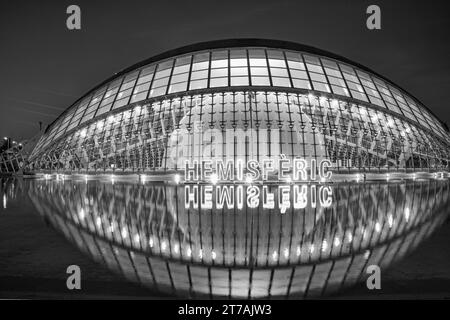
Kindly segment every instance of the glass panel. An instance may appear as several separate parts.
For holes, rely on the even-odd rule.
[[[140,84],[149,82],[152,80],[155,69],[156,68],[155,65],[152,65],[142,70],[139,76],[139,78],[137,84]]]
[[[245,50],[231,50],[230,53],[230,66],[233,67],[238,67],[247,66],[247,55]]]
[[[289,78],[273,77],[272,78],[273,86],[287,87],[291,87],[290,81]]]
[[[350,96],[350,95],[347,88],[333,85],[331,85],[333,92],[333,93],[346,96]]]
[[[269,60],[280,60],[284,61],[284,56],[282,51],[278,50],[267,50],[267,55]]]
[[[212,52],[212,55],[211,68],[227,68],[228,66],[228,52],[226,51],[214,51],[216,52]]]
[[[171,84],[169,88],[169,92],[168,93],[180,92],[181,91],[186,91],[187,83],[187,78],[185,82],[183,82]]]
[[[249,85],[248,77],[244,77],[240,76],[241,77],[231,77],[231,86],[240,86]]]
[[[306,63],[309,64],[320,65],[320,62],[318,57],[307,55],[306,54],[302,56],[304,57]]]
[[[259,86],[257,85],[266,86],[270,85],[270,82],[268,77],[252,77],[252,85]]]
[[[291,74],[292,77],[295,78],[304,79],[308,79],[308,75],[307,75],[306,71],[298,70],[290,70]]]
[[[190,85],[190,90],[200,89],[208,87],[207,86],[208,80],[206,79],[196,80],[192,80],[191,78]]]
[[[306,89],[310,90],[311,88],[310,84],[308,80],[301,79],[297,79],[293,78],[292,81],[295,88],[299,88]]]
[[[250,71],[252,76],[268,76],[268,69],[264,67],[251,67],[251,69]]]
[[[167,86],[161,86],[163,87],[153,88],[151,89],[150,93],[150,97],[154,97],[164,95],[166,91]]]
[[[339,70],[332,69],[325,67],[325,72],[328,76],[332,76],[340,78],[342,78],[342,76]]]
[[[314,90],[322,91],[327,92],[331,92],[329,87],[328,84],[318,82],[314,82],[313,80],[313,84]]]
[[[271,75],[274,77],[287,77],[289,76],[287,70],[288,69],[274,68],[271,67]]]
[[[354,69],[344,64],[339,63],[341,64],[339,64],[341,71],[342,69],[342,72],[352,75],[356,75],[355,74]]]
[[[324,75],[314,73],[310,73],[311,80],[314,81],[322,82],[326,83],[326,79]]]
[[[249,53],[250,66],[267,66],[267,62],[265,52],[263,49],[251,49],[250,48]]]
[[[324,73],[322,67],[317,65],[313,65],[308,63],[306,65],[309,72],[313,72],[322,74]]]
[[[212,69],[211,72],[211,78],[218,77],[227,77],[228,75],[228,69],[224,69],[226,68],[222,69]]]
[[[326,59],[321,58],[322,63],[325,68],[333,69],[338,70],[339,70],[339,68],[336,62]]]
[[[210,81],[210,87],[217,87],[228,86],[228,78],[211,78]]]
[[[198,71],[192,72],[191,76],[191,80],[207,79],[208,77],[208,70],[202,70]]]
[[[202,70],[210,68],[209,67],[209,59],[210,55],[208,51],[207,53],[203,53],[194,55],[193,60],[192,71]]]
[[[248,75],[248,68],[246,67],[234,67],[236,68],[231,68],[231,77],[238,76],[243,76]]]

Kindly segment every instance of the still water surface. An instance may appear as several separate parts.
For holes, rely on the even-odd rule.
[[[82,262],[83,278],[94,288],[93,293],[107,296],[117,291],[120,295],[147,297],[191,296],[196,297],[290,297],[297,298],[339,295],[348,287],[364,284],[367,266],[375,264],[385,270],[402,262],[403,257],[410,253],[441,226],[448,216],[449,180],[398,181],[332,184],[331,201],[322,201],[326,195],[308,185],[297,200],[291,185],[287,203],[280,200],[279,185],[272,185],[265,190],[261,188],[257,203],[247,200],[245,192],[241,202],[237,188],[226,194],[214,185],[207,193],[199,187],[198,194],[184,185],[76,179],[57,180],[17,179],[1,180],[2,205],[0,218],[2,233],[9,236],[0,241],[0,256],[5,258],[0,264],[0,279],[10,288],[15,287],[14,280],[27,292],[45,285],[45,279],[63,279],[66,275],[55,267]],[[449,265],[446,247],[440,244],[431,246],[439,257],[433,269],[421,268],[418,273],[430,278],[447,277],[444,271]],[[57,291],[62,290],[65,282],[59,281]]]

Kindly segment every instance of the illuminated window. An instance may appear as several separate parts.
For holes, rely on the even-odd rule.
[[[228,51],[213,51],[212,53],[211,64],[210,87],[228,86]]]
[[[267,61],[264,49],[255,49],[253,50],[249,50],[250,72],[252,85],[270,86],[269,74],[267,66]]]
[[[283,52],[272,50],[267,51],[270,69],[270,72],[272,79],[273,86],[287,87],[291,87],[291,85],[285,59]]]
[[[116,100],[113,105],[113,109],[119,108],[119,107],[127,105],[130,99],[130,97],[138,75],[138,74],[137,70],[136,72],[126,75],[121,85],[118,93],[116,97]]]
[[[176,92],[185,91],[187,90],[187,84],[191,63],[191,56],[186,56],[188,57],[176,58],[175,64],[171,78],[168,93],[172,93]]]
[[[362,86],[353,68],[348,66],[344,64],[339,64],[341,70],[344,78],[346,80],[347,86],[349,89],[352,97],[356,99],[361,100],[368,102],[368,99]]]
[[[207,88],[208,84],[209,61],[210,57],[210,53],[203,53],[194,55],[193,59],[192,70],[189,89],[191,90],[198,89]]]
[[[296,88],[311,89],[311,86],[309,80],[303,60],[301,54],[292,52],[286,52],[286,56],[290,72],[292,78],[293,86]]]
[[[230,78],[231,86],[242,86],[249,85],[248,72],[248,66],[246,50],[230,50]]]
[[[154,97],[166,94],[167,86],[168,85],[172,69],[173,61],[174,60],[169,60],[158,64],[154,78],[154,79],[152,83],[149,97]]]
[[[151,66],[145,68],[140,72],[139,77],[136,83],[136,85],[133,91],[132,96],[130,101],[131,103],[139,101],[145,100],[147,97],[151,82],[152,82],[154,74],[155,69],[155,65],[151,65]]]
[[[325,73],[327,76],[332,89],[333,93],[341,95],[350,96],[349,92],[346,86],[346,84],[336,62],[329,60],[325,59],[321,59],[322,63],[323,64]]]

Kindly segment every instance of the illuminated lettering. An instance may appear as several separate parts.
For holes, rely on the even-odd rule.
[[[332,203],[332,190],[330,186],[321,186],[319,189],[319,202],[322,208],[323,207],[330,207]]]
[[[186,185],[185,188],[185,208],[188,209],[189,209],[191,201],[193,203],[192,207],[196,209],[198,208],[198,186],[194,186]],[[192,192],[191,190],[192,188]]]
[[[293,164],[294,162],[293,169],[293,180],[297,181],[300,180],[306,181],[307,179],[307,173],[306,168],[307,164],[305,160],[303,159],[294,159]],[[300,177],[299,175],[300,173]]]
[[[307,185],[303,185],[299,186],[300,185],[294,185],[293,189],[294,191],[293,197],[294,201],[293,200],[293,205],[295,209],[302,209],[306,208],[307,204]]]
[[[279,180],[287,180],[288,178],[288,174],[290,170],[290,160],[285,158],[285,157],[283,154],[281,158],[279,161]]]
[[[304,181],[318,181],[323,182],[332,178],[332,172],[330,169],[333,165],[331,161],[326,159],[318,162],[313,158],[308,162],[304,159],[295,159],[292,161],[281,154],[280,159],[263,159],[261,163],[256,160],[247,160],[246,165],[242,159],[238,159],[235,161],[229,160],[225,161],[221,159],[206,159],[199,161],[195,160],[189,161],[185,161],[185,182],[206,181],[211,181],[212,174],[218,183],[226,181],[232,182],[248,180],[255,181],[260,180],[264,181],[273,180],[270,178],[278,174],[278,180],[287,182]]]
[[[330,207],[332,203],[332,190],[331,186],[317,185],[309,185],[305,184],[301,185],[289,185],[271,186],[265,185],[261,186],[255,185],[246,186],[242,185],[221,185],[217,186],[209,185],[185,185],[185,209],[191,208],[198,209],[200,204],[200,209],[232,209],[236,208],[241,211],[244,207],[244,201],[248,208],[258,208],[262,200],[262,209],[279,209],[281,214],[285,214],[290,207],[295,210],[304,209],[309,205],[310,208],[316,208],[318,204],[322,208]]]
[[[191,167],[190,162],[191,161],[187,160],[185,162],[185,181],[190,181],[191,179],[191,173],[192,175],[192,180],[199,180],[199,169],[198,162],[195,160],[192,161],[193,163]]]
[[[258,170],[259,165],[258,161],[254,160],[249,160],[247,164],[248,174],[248,175],[252,180],[256,180],[259,178],[260,174],[259,168]]]
[[[227,208],[231,209],[234,208],[234,186],[219,186],[217,187],[216,198],[216,205],[217,209],[223,209],[224,205],[225,201],[227,205]]]
[[[288,208],[290,208],[290,187],[288,186],[279,186],[278,191],[278,195],[280,212],[283,214],[285,213]]]
[[[226,160],[226,170],[224,170],[224,165],[223,161],[217,161],[217,172],[219,181],[225,180],[229,180],[230,181],[234,180],[234,163],[232,160],[228,160],[227,162]]]
[[[275,206],[274,198],[274,194],[269,192],[268,190],[268,186],[263,186],[263,208],[269,209],[273,209]]]
[[[331,179],[332,173],[331,171],[326,170],[326,168],[330,168],[332,165],[332,164],[330,160],[323,160],[320,162],[319,169],[319,174],[322,179],[326,179],[327,180]]]
[[[202,188],[201,207],[204,209],[212,209],[213,205],[212,198],[213,200],[212,194],[213,190],[213,186],[209,185],[207,185]]]
[[[204,160],[200,163],[202,163],[201,171],[201,175],[203,180],[210,180],[211,174],[213,173],[212,164],[212,160]]]
[[[259,205],[259,199],[260,191],[258,187],[254,186],[251,186],[247,188],[247,206],[250,208],[257,208]]]

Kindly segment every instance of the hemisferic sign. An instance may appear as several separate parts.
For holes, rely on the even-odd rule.
[[[249,160],[245,163],[241,160],[232,161],[214,160],[209,159],[200,161],[185,161],[185,207],[196,209],[231,209],[254,208],[273,209],[277,207],[284,214],[288,208],[301,209],[311,206],[329,207],[332,202],[332,191],[331,186],[311,184],[305,182],[325,182],[331,179],[332,173],[329,169],[332,165],[329,160],[322,160],[318,162],[314,159],[306,160],[302,158],[291,160],[282,155],[279,159]],[[268,185],[264,182],[277,182],[277,185]],[[205,184],[196,185],[200,182],[205,182]]]

